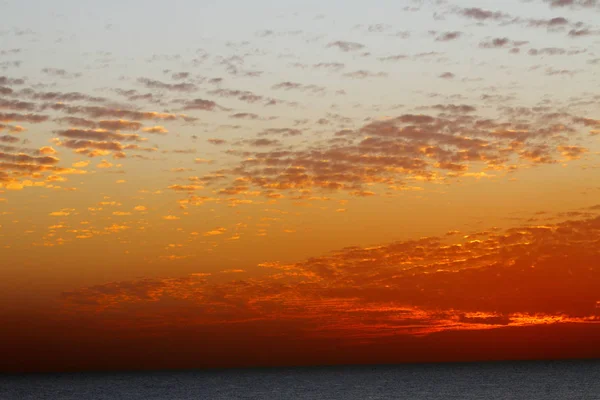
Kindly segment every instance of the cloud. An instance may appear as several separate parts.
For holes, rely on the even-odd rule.
[[[301,130],[293,128],[268,128],[258,133],[258,136],[264,136],[279,135],[285,137],[297,136],[302,135],[303,132]]]
[[[243,142],[251,146],[259,147],[276,146],[280,145],[281,143],[280,141],[276,139],[271,139],[262,138],[258,139],[250,139]]]
[[[113,167],[114,165],[106,160],[103,160],[95,166],[98,168],[100,168],[104,169]]]
[[[227,143],[227,141],[223,139],[215,138],[210,138],[206,140],[208,141],[207,142],[214,145],[222,145]]]
[[[403,335],[432,335],[442,331],[483,330],[505,327],[544,326],[549,323],[599,323],[600,315],[597,305],[600,280],[599,272],[589,266],[598,264],[600,257],[595,241],[600,231],[600,218],[563,221],[549,226],[525,225],[505,230],[492,229],[461,236],[428,237],[364,247],[348,247],[296,263],[264,262],[257,265],[265,271],[259,276],[213,281],[205,274],[166,278],[151,278],[109,283],[63,292],[62,300],[67,309],[88,315],[92,312],[115,318],[122,323],[130,320],[134,311],[137,321],[156,321],[162,327],[182,321],[195,321],[200,326],[220,327],[249,320],[260,321],[263,331],[275,319],[279,327],[294,323],[300,324],[305,335],[321,337],[351,337],[357,340],[381,339]],[[173,319],[155,320],[156,310],[171,307]],[[223,235],[227,229],[220,227],[203,234],[208,237]],[[225,271],[242,272],[234,267]]]
[[[58,163],[59,159],[51,156],[47,156],[37,157],[21,153],[19,154],[12,154],[8,153],[0,152],[0,161],[7,161],[11,163],[27,164],[31,163],[49,165],[53,165]]]
[[[1,137],[0,135],[0,142],[5,143],[16,143],[21,141],[22,140],[15,136],[6,135],[2,135]]]
[[[67,71],[63,69],[51,68],[45,68],[41,70],[44,74],[46,74],[55,77],[57,77],[69,79],[78,78],[82,76],[82,74],[80,73],[70,73]]]
[[[109,118],[128,119],[136,121],[153,120],[167,120],[171,121],[180,119],[190,121],[195,119],[183,114],[162,113],[158,112],[146,111],[129,110],[96,106],[72,106],[59,103],[46,106],[47,108],[64,112],[68,114],[82,114],[92,118]]]
[[[325,69],[333,71],[339,71],[345,68],[345,64],[344,63],[334,62],[320,62],[322,63],[313,64],[312,68],[319,69]]]
[[[152,127],[147,127],[142,129],[142,131],[146,133],[159,134],[166,134],[169,132],[168,131],[165,127],[161,126],[154,126]]]
[[[356,130],[344,130],[332,134],[331,139],[344,137],[343,141],[330,140],[328,145],[297,146],[292,149],[282,149],[245,151],[227,150],[228,154],[240,156],[239,166],[223,171],[233,176],[242,177],[255,188],[279,191],[294,191],[312,189],[362,192],[365,185],[381,185],[391,189],[402,186],[404,181],[413,179],[442,182],[463,176],[475,178],[495,176],[488,171],[507,173],[526,166],[558,163],[556,156],[563,152],[574,160],[576,148],[558,147],[567,146],[565,133],[576,131],[571,122],[572,116],[560,114],[548,119],[543,111],[523,110],[506,111],[509,120],[492,120],[475,115],[476,107],[460,104],[438,104],[430,107],[441,111],[439,116],[420,114],[406,114],[380,121],[373,121]],[[279,142],[259,142],[259,138],[237,143],[253,146],[279,146]],[[586,119],[580,121],[590,124]]]
[[[533,48],[528,50],[527,54],[533,56],[542,55],[548,55],[552,56],[557,55],[572,55],[581,54],[586,52],[586,50],[577,49],[571,50],[564,49],[551,47],[552,48],[547,48],[535,49]]]
[[[261,101],[265,99],[263,96],[257,95],[252,92],[248,91],[235,90],[219,88],[214,90],[209,91],[208,94],[223,97],[232,97],[236,98],[241,101],[249,103],[255,103]]]
[[[202,235],[205,236],[216,236],[224,234],[227,230],[226,228],[220,227],[206,232]]]
[[[276,90],[280,89],[287,90],[291,90],[308,91],[314,93],[323,93],[327,90],[325,87],[312,84],[306,85],[300,83],[294,82],[284,81],[286,82],[281,82],[272,86],[272,89]]]
[[[10,110],[23,111],[35,111],[37,108],[35,103],[27,102],[16,100],[0,99],[0,109]]]
[[[486,10],[479,8],[465,8],[460,11],[460,14],[466,17],[482,21],[483,20],[500,20],[508,17],[508,15],[499,11],[492,11]]]
[[[360,79],[371,78],[375,77],[376,78],[381,78],[388,77],[388,74],[384,72],[378,72],[376,73],[365,70],[358,70],[356,71],[343,74],[343,76],[353,78]]]
[[[108,102],[108,98],[93,96],[77,92],[38,92],[31,88],[26,88],[19,91],[17,95],[31,99],[52,102],[73,102],[84,101],[92,103],[103,103]],[[39,107],[44,110],[50,107],[50,104],[43,104]]]
[[[57,154],[57,151],[55,149],[50,146],[44,146],[39,149],[39,153],[45,155],[52,155]]]
[[[582,28],[584,29],[573,29],[569,31],[568,36],[573,37],[582,37],[587,36],[598,35],[600,34],[600,30],[593,30],[586,28]]]
[[[454,113],[466,113],[475,112],[476,108],[473,106],[462,104],[463,105],[455,104],[438,104],[431,107],[431,108],[449,112]]]
[[[547,3],[552,7],[560,8],[561,7],[568,7],[576,9],[580,9],[599,8],[600,4],[597,0],[543,0]]]
[[[16,126],[14,125],[0,124],[0,131],[5,130],[12,134],[17,134],[25,131],[26,129],[21,126],[17,125]]]
[[[50,118],[46,115],[32,114],[2,113],[0,113],[0,122],[14,122],[12,121],[20,122],[37,123],[41,123],[46,121]]]
[[[192,192],[203,189],[203,186],[199,185],[182,185],[178,184],[176,185],[172,185],[168,186],[168,188],[177,192]]]
[[[193,92],[198,90],[196,85],[192,83],[180,83],[174,84],[164,83],[156,80],[152,80],[147,78],[140,78],[136,80],[147,88],[152,89],[159,89],[171,91],[182,92]]]
[[[398,61],[402,60],[409,59],[409,56],[401,54],[397,55],[394,55],[382,57],[377,58],[381,61],[387,62],[390,61]]]
[[[133,214],[130,212],[119,211],[115,211],[111,214],[117,216],[129,216]]]
[[[183,109],[188,110],[194,110],[213,111],[216,109],[225,109],[220,106],[215,102],[210,100],[200,99],[193,99],[195,100],[185,101]]]
[[[260,118],[259,115],[252,113],[236,113],[231,115],[230,114],[230,118],[237,119],[244,119],[255,120]]]
[[[177,154],[194,154],[197,152],[196,149],[190,148],[186,148],[188,149],[175,149],[168,151],[170,150],[163,150],[163,153],[167,153],[169,152]]]
[[[90,151],[89,149],[94,149],[108,151],[120,151],[124,150],[125,146],[118,142],[106,141],[79,140],[68,139],[70,140],[59,140],[55,142],[58,146],[60,146],[68,148],[73,149],[81,153],[84,153]]]
[[[136,134],[125,134],[109,131],[105,129],[77,129],[73,128],[66,130],[58,130],[54,132],[60,136],[72,139],[92,140],[101,141],[133,141],[140,142],[146,139]]]
[[[327,47],[335,47],[345,52],[350,52],[360,50],[365,48],[366,47],[362,44],[354,42],[344,41],[335,41],[328,44]]]
[[[561,69],[547,68],[544,72],[544,74],[550,76],[563,75],[567,75],[572,76],[582,71],[565,69]]]
[[[452,31],[450,32],[444,32],[436,36],[436,41],[450,41],[455,40],[462,36],[462,32],[458,31]]]
[[[174,80],[178,80],[187,79],[190,77],[190,73],[188,72],[180,72],[176,73],[172,73],[171,78]]]
[[[71,117],[64,117],[55,119],[56,123],[62,124],[80,127],[91,128],[98,128],[98,124],[94,121],[83,118]]]
[[[76,210],[72,209],[64,208],[66,209],[62,209],[62,210],[49,213],[50,216],[67,216],[72,215],[70,214]]]
[[[139,130],[142,126],[140,122],[124,120],[120,119],[121,120],[103,120],[99,121],[94,125],[102,129],[109,130],[126,130],[135,131]]]
[[[487,48],[485,49],[494,48],[517,47],[527,43],[528,42],[522,41],[513,41],[505,37],[495,38],[482,42],[479,45],[480,48]]]
[[[547,19],[543,19],[529,20],[529,25],[537,27],[542,26],[550,28],[555,27],[561,27],[569,24],[569,20],[563,17],[554,17],[556,18]]]
[[[0,76],[0,85],[12,86],[13,85],[21,85],[25,84],[25,80],[23,79],[19,79],[9,78],[5,76]]]
[[[581,158],[581,156],[589,151],[589,150],[583,147],[577,146],[559,146],[556,148],[560,151],[562,156],[569,160],[575,160]]]

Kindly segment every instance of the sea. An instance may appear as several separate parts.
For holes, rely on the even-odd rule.
[[[287,399],[299,400],[308,399],[372,400],[379,399],[483,399],[556,400],[600,399],[600,361],[576,361],[414,364],[397,365],[235,369],[142,372],[122,372],[9,375],[0,375],[0,399],[5,400],[121,400],[152,400]]]

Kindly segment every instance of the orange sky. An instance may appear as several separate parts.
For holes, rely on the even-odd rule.
[[[207,5],[181,0],[178,10],[161,5],[140,13],[139,0],[122,6],[111,0],[99,7],[65,0],[41,3],[35,13],[15,0],[2,3],[0,9],[14,24],[0,32],[0,316],[6,327],[0,333],[1,370],[16,371],[233,366],[590,357],[600,357],[594,341],[600,331],[600,116],[597,109],[600,5],[582,1],[481,2],[378,1],[369,5],[291,1],[274,9],[263,1],[252,5],[233,0]],[[170,31],[156,30],[168,22]]]

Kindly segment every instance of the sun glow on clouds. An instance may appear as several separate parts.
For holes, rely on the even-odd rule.
[[[375,22],[354,20],[370,12],[366,4],[348,4],[342,13],[334,3],[299,14],[290,4],[278,16],[266,9],[231,31],[227,41],[217,34],[230,9],[190,9],[188,15],[205,15],[202,25],[186,25],[184,16],[165,9],[161,18],[172,18],[172,48],[125,8],[121,17],[132,21],[113,33],[130,39],[112,41],[100,51],[87,36],[105,37],[105,31],[75,31],[69,26],[56,30],[54,16],[32,28],[23,4],[9,9],[6,19],[24,27],[1,33],[13,44],[0,50],[0,236],[6,279],[0,295],[5,312],[26,316],[35,323],[62,315],[74,336],[102,321],[103,329],[88,336],[96,339],[156,337],[168,342],[194,327],[211,327],[205,343],[223,337],[249,337],[248,348],[265,349],[263,339],[291,337],[299,344],[340,338],[349,349],[390,340],[457,336],[456,344],[475,333],[500,335],[575,325],[591,333],[600,318],[599,240],[600,122],[597,105],[594,46],[600,32],[594,2],[533,2],[524,10],[516,0],[479,8],[465,2],[394,5]],[[42,13],[76,18],[72,10],[51,2],[38,5]],[[53,48],[53,54],[41,58],[33,43]],[[268,27],[275,18],[283,18],[290,31]],[[93,46],[73,53],[73,38]],[[45,344],[58,339],[60,332],[49,329]],[[134,0],[150,16],[157,12]],[[150,52],[138,38],[154,43]],[[94,11],[108,19],[105,6]],[[566,343],[565,355],[578,346]],[[59,298],[58,310],[49,308]]]

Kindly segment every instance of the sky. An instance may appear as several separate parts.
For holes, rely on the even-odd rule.
[[[174,0],[170,1],[0,0],[4,23],[0,30],[0,315],[1,371],[19,372],[306,365],[600,357],[600,116],[599,112],[600,2],[595,0],[309,1]]]

